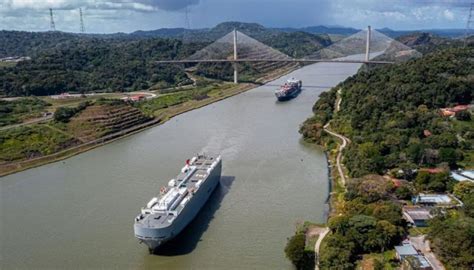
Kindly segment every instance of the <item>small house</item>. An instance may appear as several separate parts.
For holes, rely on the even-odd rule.
[[[457,170],[459,171],[455,171],[451,172],[451,177],[457,181],[467,181],[474,182],[474,170]]]
[[[411,244],[408,244],[400,246],[395,246],[396,254],[396,258],[401,261],[407,256],[414,255],[418,255],[418,253],[415,249]]]
[[[413,205],[414,204],[425,206],[448,207],[462,206],[463,204],[460,200],[453,196],[452,196],[445,194],[428,194],[420,193],[412,198]]]
[[[416,227],[426,227],[427,225],[427,221],[433,217],[430,213],[430,211],[428,208],[420,207],[403,207],[403,216],[405,220],[411,224]]]
[[[432,270],[433,268],[427,259],[422,255],[410,255],[405,257],[402,263],[402,270]]]

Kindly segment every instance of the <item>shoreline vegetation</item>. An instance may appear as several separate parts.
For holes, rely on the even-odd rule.
[[[327,153],[331,178],[330,211],[326,225],[330,232],[322,240],[320,251],[315,253],[316,269],[396,269],[401,264],[395,257],[394,246],[400,244],[403,238],[420,235],[431,242],[431,248],[448,269],[462,269],[472,264],[472,230],[474,226],[474,185],[462,182],[457,183],[449,177],[449,171],[460,168],[473,168],[474,128],[471,109],[450,117],[443,116],[440,112],[443,108],[461,105],[467,107],[473,100],[473,76],[472,48],[458,49],[449,48],[430,53],[421,58],[394,66],[371,69],[362,69],[356,74],[320,96],[313,107],[313,116],[306,120],[299,130],[306,142],[321,145]],[[411,197],[419,193],[446,193],[461,199],[464,203],[462,208],[438,210],[423,230],[413,230],[402,217],[402,205],[412,205]],[[293,245],[293,237],[288,240],[288,245]],[[299,270],[306,268],[295,264]]]
[[[222,100],[255,88],[265,83],[286,75],[299,67],[291,67],[270,73],[258,79],[258,84],[254,83],[242,83],[235,85],[228,83],[221,83],[216,86],[211,87],[215,93],[209,95],[205,94],[201,97],[194,99],[181,101],[171,105],[163,104],[156,105],[158,109],[153,110],[140,108],[153,118],[148,121],[131,127],[93,140],[70,146],[50,154],[10,163],[0,163],[0,177],[15,173],[32,168],[66,159],[79,154],[137,133],[164,123],[174,117],[189,111],[197,109]],[[199,92],[200,87],[192,88],[187,91],[180,91],[175,93],[185,93],[196,89]],[[140,107],[139,103],[136,107]]]

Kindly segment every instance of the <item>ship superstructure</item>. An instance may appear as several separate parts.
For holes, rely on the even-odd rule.
[[[209,197],[218,184],[221,176],[222,162],[220,156],[198,155],[186,161],[186,164],[176,178],[169,181],[168,186],[160,188],[160,195],[151,199],[135,219],[134,229],[135,237],[148,246],[150,253],[164,243],[177,235],[192,221]]]
[[[302,86],[302,81],[291,78],[281,86],[279,90],[275,91],[275,95],[279,101],[283,101],[291,99],[295,97],[301,92]]]

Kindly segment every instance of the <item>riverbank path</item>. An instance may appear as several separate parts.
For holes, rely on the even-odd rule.
[[[320,246],[324,238],[329,232],[330,231],[328,227],[325,227],[323,232],[321,232],[319,236],[317,241],[316,242],[314,250],[316,255],[316,257],[315,270],[319,270],[319,268]]]

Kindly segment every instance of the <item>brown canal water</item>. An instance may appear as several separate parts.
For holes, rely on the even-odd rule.
[[[270,269],[291,269],[291,265],[285,258],[283,250],[287,239],[294,231],[296,222],[307,220],[324,223],[329,186],[327,164],[323,151],[302,143],[298,131],[300,125],[311,113],[311,109],[319,94],[355,73],[360,65],[356,64],[318,63],[301,69],[261,87],[176,117],[164,124],[65,160],[0,178],[0,269]],[[158,255],[149,255],[146,246],[140,245],[133,235],[134,218],[140,210],[171,178],[175,177],[185,160],[198,152],[222,153],[223,161],[223,175],[220,185],[192,223]],[[290,76],[303,80],[303,91],[297,98],[283,103],[277,103],[273,91]]]

